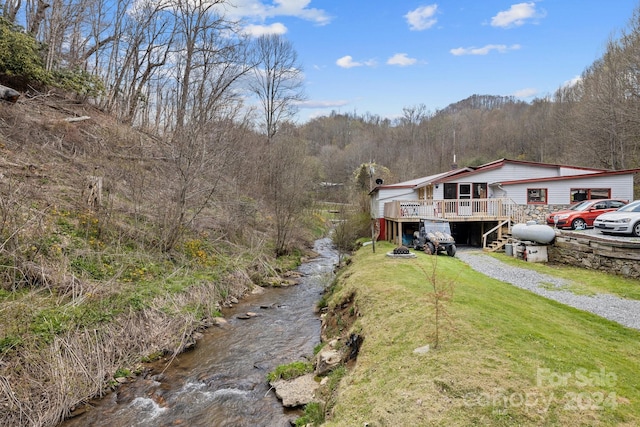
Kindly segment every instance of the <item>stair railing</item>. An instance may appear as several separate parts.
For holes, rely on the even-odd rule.
[[[494,227],[482,235],[482,245],[483,249],[486,249],[487,245],[487,239],[488,235],[498,230],[501,230],[504,225],[510,223],[511,220],[505,220],[501,222],[500,222]],[[499,239],[501,236],[501,232],[499,232]]]

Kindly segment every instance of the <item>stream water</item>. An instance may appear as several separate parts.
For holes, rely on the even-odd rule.
[[[333,278],[333,269],[339,258],[329,239],[321,239],[315,242],[315,250],[320,256],[300,266],[299,270],[303,275],[299,285],[285,288],[267,288],[264,293],[249,296],[223,313],[228,322],[225,326],[210,328],[192,351],[177,356],[162,374],[149,376],[124,385],[98,402],[84,414],[64,422],[60,427],[99,426],[207,426],[252,426],[287,426],[300,415],[299,411],[284,409],[265,380],[266,374],[277,366],[311,356],[320,339],[320,318],[313,310],[324,289]],[[254,312],[258,316],[242,319],[247,312]]]

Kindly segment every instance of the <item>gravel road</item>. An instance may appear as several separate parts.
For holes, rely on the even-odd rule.
[[[527,269],[509,265],[479,251],[470,251],[458,251],[456,257],[469,265],[475,270],[495,279],[499,280],[578,309],[590,312],[628,327],[640,330],[640,301],[621,298],[610,294],[584,295],[578,295],[565,290],[548,289],[552,286],[560,288],[569,284],[566,280]]]

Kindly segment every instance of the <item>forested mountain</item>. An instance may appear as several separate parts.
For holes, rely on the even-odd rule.
[[[515,97],[511,96],[479,95],[473,95],[468,98],[449,105],[443,109],[438,111],[437,114],[454,114],[466,109],[479,109],[490,110],[503,108],[507,108],[511,105],[520,103],[525,105],[525,101],[518,101]]]
[[[553,163],[563,163],[603,168],[620,169],[639,167],[640,111],[638,78],[636,57],[629,37],[616,41],[611,41],[606,56],[585,70],[580,80],[571,86],[560,88],[551,96],[526,103],[510,97],[475,95],[434,112],[421,105],[404,108],[402,117],[393,121],[370,115],[338,114],[315,119],[300,127],[301,133],[330,176],[344,179],[362,162],[374,161],[390,168],[398,181],[448,170],[455,158],[458,165],[477,165],[502,157]],[[640,33],[635,28],[633,41]]]

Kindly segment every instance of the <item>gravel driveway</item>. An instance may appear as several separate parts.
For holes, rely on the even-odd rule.
[[[553,286],[562,287],[569,284],[566,280],[527,269],[513,266],[502,262],[480,251],[470,250],[457,251],[456,257],[466,263],[475,270],[495,279],[499,280],[578,309],[590,312],[628,327],[640,330],[640,301],[625,299],[610,294],[584,295],[578,295],[565,290],[548,289]]]

